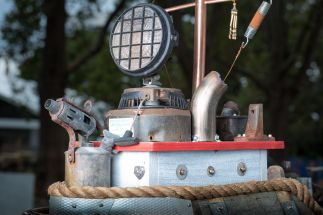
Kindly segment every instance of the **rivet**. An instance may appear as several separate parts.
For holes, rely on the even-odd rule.
[[[224,208],[221,206],[222,207],[217,207],[217,211],[220,212],[222,212]]]
[[[197,137],[199,136],[193,136],[193,142],[197,142],[199,138]]]
[[[179,174],[182,176],[184,176],[186,172],[185,169],[180,169]]]
[[[209,166],[207,169],[207,172],[208,176],[212,177],[215,173],[215,170],[213,166]]]
[[[184,165],[181,164],[177,166],[176,171],[177,178],[180,180],[184,180],[187,176],[188,172],[187,167]]]
[[[237,167],[237,169],[238,175],[243,176],[244,176],[247,170],[246,164],[242,162],[240,162]]]
[[[289,204],[287,206],[288,211],[289,210],[293,209],[293,206]]]

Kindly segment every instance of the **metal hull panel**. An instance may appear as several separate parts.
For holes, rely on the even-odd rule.
[[[121,152],[112,159],[112,186],[126,187],[147,186],[161,185],[168,186],[174,185],[181,186],[185,185],[190,186],[204,186],[212,184],[218,185],[244,182],[252,180],[262,181],[267,179],[267,150],[243,150],[241,151],[213,151],[157,152]],[[239,169],[241,164],[244,164],[245,171],[242,175]],[[183,176],[179,175],[178,168],[184,167]],[[214,170],[213,176],[209,171],[212,166]],[[135,171],[140,169],[140,175]]]

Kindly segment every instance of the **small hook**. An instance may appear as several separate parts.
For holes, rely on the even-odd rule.
[[[249,42],[249,38],[246,38],[246,42],[242,42],[241,48],[242,46],[243,50],[248,44]]]

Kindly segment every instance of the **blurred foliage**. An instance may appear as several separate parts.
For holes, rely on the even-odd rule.
[[[1,29],[2,34],[8,45],[6,49],[7,54],[11,57],[15,56],[18,59],[24,58],[29,58],[32,56],[25,56],[32,53],[38,48],[42,47],[42,40],[40,40],[40,35],[43,33],[40,31],[41,25],[41,1],[26,0],[26,1],[13,0],[14,9],[10,13],[6,15],[5,23]]]
[[[290,2],[283,0],[276,0],[263,25],[255,37],[243,52],[233,73],[227,81],[229,89],[222,101],[233,100],[239,104],[243,113],[247,112],[249,103],[264,103],[266,127],[280,138],[285,138],[291,153],[300,155],[323,156],[323,111],[323,82],[321,72],[323,65],[323,53],[319,50],[323,49],[322,19],[307,19],[318,14],[317,10],[321,9],[322,0],[305,1],[297,0]],[[38,80],[42,64],[42,53],[45,24],[45,19],[41,9],[41,1],[27,0],[22,1],[13,0],[15,8],[7,16],[2,30],[7,46],[7,54],[20,64],[21,76],[26,79]],[[107,44],[104,44],[104,48],[79,69],[72,71],[68,77],[68,87],[76,90],[83,95],[89,95],[116,107],[123,89],[130,87],[140,86],[141,80],[128,77],[120,73],[112,61]],[[240,45],[244,31],[261,1],[238,1],[239,17],[238,41],[229,41],[227,38],[231,4],[208,5],[207,62],[207,71],[216,70],[224,77]],[[98,26],[89,23],[97,18],[97,14],[102,14],[101,7],[105,1],[95,0],[86,0],[78,1],[68,0],[66,4],[68,15],[66,26],[67,48],[67,62],[72,61],[81,53],[87,50],[96,40]],[[190,80],[192,63],[193,39],[194,8],[172,14],[175,22],[180,21],[176,26],[180,27],[180,41],[178,49],[161,72],[161,79],[165,87],[181,88],[187,97],[191,96]],[[164,7],[172,6],[180,2],[160,0],[154,2]],[[294,59],[291,65],[286,66],[290,59]],[[314,47],[310,47],[313,42]]]

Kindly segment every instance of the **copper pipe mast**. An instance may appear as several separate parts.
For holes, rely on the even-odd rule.
[[[196,0],[195,3],[196,7],[195,8],[195,16],[194,37],[194,48],[193,69],[193,80],[192,89],[193,93],[199,85],[205,74],[205,57],[206,35],[206,18],[207,14],[206,5],[203,0]]]
[[[206,19],[207,15],[206,4],[213,4],[232,1],[233,0],[195,0],[195,2],[189,3],[168,8],[164,9],[168,12],[172,12],[183,9],[193,7],[195,6],[195,15],[194,38],[194,48],[193,71],[193,78],[192,89],[193,93],[199,85],[205,75],[205,61],[206,39]]]
[[[196,3],[197,2],[191,2],[193,3],[189,3],[175,6],[164,9],[167,11],[165,12],[172,12],[188,8],[193,7],[195,7]],[[226,2],[233,1],[231,0],[205,0],[204,3],[207,4],[214,4]]]

